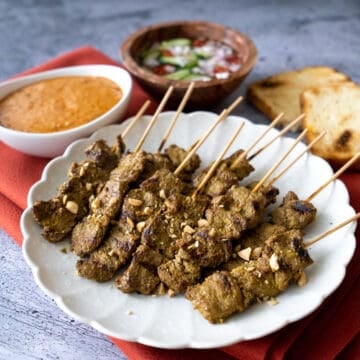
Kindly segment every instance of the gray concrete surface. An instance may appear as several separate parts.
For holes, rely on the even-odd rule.
[[[161,21],[180,19],[198,19],[215,21],[241,30],[253,38],[259,50],[259,61],[245,83],[234,96],[243,93],[250,81],[281,71],[309,65],[328,65],[343,71],[356,81],[360,83],[360,1],[355,0],[339,1],[334,0],[324,1],[309,0],[295,1],[224,0],[220,1],[202,0],[153,0],[149,1],[83,0],[0,0],[0,81],[49,59],[61,53],[86,44],[94,46],[115,59],[119,59],[118,48],[127,35],[140,27]],[[59,310],[53,302],[41,292],[34,282],[30,271],[22,258],[20,249],[4,231],[0,231],[0,359],[84,359],[88,360],[103,359],[111,360],[126,358],[107,338],[89,327],[73,320]],[[264,121],[264,117],[246,103],[236,111],[256,122]],[[213,111],[217,110],[232,99],[228,99]]]

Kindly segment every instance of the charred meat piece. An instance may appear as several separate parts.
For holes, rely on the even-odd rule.
[[[232,245],[230,240],[219,237],[212,227],[204,227],[197,230],[195,233],[191,234],[184,233],[182,239],[178,242],[178,246],[186,253],[188,258],[197,263],[202,268],[210,267],[213,268],[229,260],[232,252]]]
[[[188,184],[185,183],[170,171],[169,169],[164,168],[158,170],[151,176],[145,180],[140,184],[140,188],[147,191],[152,192],[159,195],[163,199],[164,199],[175,193],[188,193],[190,189]]]
[[[278,233],[278,227],[274,234],[265,240],[259,256],[255,259],[244,260],[237,266],[228,271],[224,270],[220,272],[225,280],[219,279],[219,272],[212,273],[200,284],[188,288],[185,295],[208,321],[215,323],[223,322],[227,317],[236,312],[241,312],[254,302],[266,301],[280,294],[292,283],[301,284],[305,268],[313,262],[304,246],[301,231],[293,230]],[[226,293],[222,282],[227,284],[229,296],[225,300],[221,297],[222,292]],[[259,245],[255,236],[255,246]],[[265,232],[269,231],[268,227]]]
[[[139,243],[141,231],[145,227],[146,221],[153,212],[160,208],[161,203],[161,199],[154,194],[140,189],[132,189],[125,196],[121,212],[120,221],[111,227],[109,234],[105,238],[103,242],[96,250],[91,253],[89,258],[77,261],[77,271],[80,276],[98,281],[106,281],[111,279],[119,268],[123,266],[129,260]]]
[[[174,193],[165,199],[163,209],[156,214],[146,226],[142,234],[141,242],[156,250],[160,251],[164,256],[170,259],[174,257],[177,249],[176,242],[175,240],[180,238],[183,231],[190,231],[197,225],[197,221],[201,218],[209,200],[203,196],[199,196],[194,199],[190,196],[186,196],[179,193]]]
[[[130,264],[124,272],[116,278],[116,286],[122,291],[126,293],[131,293],[136,292],[147,295],[155,293],[160,282],[160,280],[157,274],[157,268],[163,261],[163,256],[157,251],[152,249],[145,245],[139,245],[134,254]]]
[[[118,269],[126,263],[138,245],[140,238],[139,233],[127,222],[125,218],[121,218],[120,222],[112,227],[109,234],[104,242],[100,247],[90,254],[90,257],[86,259],[81,259],[77,261],[76,267],[78,275],[85,278],[102,282],[110,280]]]
[[[120,159],[121,154],[125,153],[126,147],[126,146],[124,142],[123,137],[120,135],[118,135],[115,140],[115,142],[111,149],[113,153],[117,154]]]
[[[125,150],[125,145],[122,140],[121,136],[118,136],[115,144],[111,149],[104,140],[98,140],[93,143],[87,148],[85,150],[85,154],[87,158],[97,164],[101,168],[110,171],[117,166],[117,164],[121,155]]]
[[[144,222],[151,216],[155,214],[160,210],[164,200],[157,194],[140,188],[130,189],[126,196],[125,196],[121,213],[123,217],[130,218],[136,225],[140,222]],[[138,226],[142,226],[141,224]]]
[[[192,302],[194,309],[198,310],[206,320],[212,323],[223,323],[225,319],[234,313],[244,311],[245,309],[242,292],[238,284],[234,278],[229,272],[223,271],[217,271],[206,278],[203,283],[194,286],[190,286],[185,293],[186,298]]]
[[[174,259],[169,260],[158,267],[158,275],[161,281],[176,293],[183,293],[189,285],[195,284],[200,278],[201,274],[201,268],[199,264],[195,262],[190,259],[186,259],[187,256],[182,256],[181,250],[176,255]]]
[[[309,202],[299,200],[297,195],[294,192],[290,191],[285,196],[281,205],[271,213],[272,221],[276,224],[281,225],[289,229],[302,229],[314,221],[317,211],[313,204]]]
[[[210,179],[205,187],[205,190],[203,190],[208,196],[214,197],[223,194],[232,186],[237,184],[241,180],[250,174],[254,169],[246,159],[241,160],[237,166],[233,170],[231,167],[234,162],[243,151],[239,150],[226,159],[221,161],[214,174]],[[210,167],[205,169],[197,176],[195,180],[195,184],[199,184],[208,171]]]
[[[275,234],[266,239],[262,248],[261,256],[256,259],[245,262],[238,267],[232,270],[231,273],[237,280],[243,291],[244,296],[248,299],[248,303],[257,300],[266,300],[270,297],[276,296],[282,292],[293,282],[298,282],[303,273],[305,268],[313,263],[303,243],[301,231],[291,230],[279,234]]]
[[[166,155],[158,153],[152,153],[146,152],[147,165],[138,181],[142,182],[150,177],[151,177],[159,170],[163,169],[169,171],[167,172],[172,172],[176,169],[175,168],[171,161],[170,161]]]
[[[181,236],[181,229],[182,217],[173,217],[168,219],[163,212],[159,211],[156,215],[154,215],[144,229],[142,235],[141,239],[141,243],[157,251],[167,258],[171,259],[174,255],[176,251],[175,244],[176,239]]]
[[[161,280],[171,289],[177,293],[185,291],[187,287],[196,283],[199,279],[203,268],[213,268],[229,260],[232,252],[232,245],[230,240],[219,239],[213,229],[206,227],[202,227],[201,229],[191,233],[184,231],[181,239],[178,239],[175,246],[178,251],[174,259],[170,260],[158,268],[158,273]]]
[[[57,242],[62,240],[69,235],[78,221],[88,213],[89,209],[89,198],[97,193],[99,186],[108,179],[111,170],[116,166],[118,159],[118,155],[113,152],[103,141],[99,140],[94,143],[85,151],[89,159],[79,163],[73,163],[70,168],[68,175],[69,179],[59,187],[57,196],[47,201],[36,201],[33,207],[33,214],[35,219],[43,229],[43,235],[48,241]],[[93,152],[97,152],[97,156],[92,156]]]
[[[188,161],[180,173],[179,176],[182,180],[187,181],[191,181],[192,176],[195,171],[199,168],[201,162],[200,158],[197,154],[193,154]],[[176,145],[172,145],[165,149],[165,153],[172,163],[175,169],[180,165],[185,158],[188,152],[181,148]]]
[[[102,241],[108,229],[110,223],[119,213],[121,208],[124,195],[128,191],[130,184],[138,180],[146,164],[146,158],[144,152],[140,152],[134,153],[130,153],[125,155],[120,159],[117,167],[110,173],[110,177],[100,192],[91,203],[90,207],[91,211],[89,215],[76,225],[73,230],[71,239],[72,249],[77,256],[86,256],[96,249]]]
[[[182,250],[182,255],[177,255],[175,259],[166,264],[174,272],[182,267],[179,259],[198,264],[201,269],[206,268],[213,268],[229,261],[232,254],[232,246],[231,239],[235,239],[239,238],[244,230],[255,227],[261,220],[268,200],[261,190],[253,194],[248,188],[236,185],[228,190],[225,195],[218,196],[212,199],[210,207],[205,211],[206,219],[195,218],[206,224],[195,229],[188,226],[187,231],[183,231],[181,239],[176,235],[177,240],[174,247]],[[193,276],[188,275],[182,279],[181,287],[176,277],[172,278],[162,271],[160,277],[167,286],[175,291],[182,291],[187,285],[191,285],[197,274]],[[162,244],[167,237],[165,228],[158,225],[157,228],[162,228]],[[150,234],[151,240],[155,238]]]
[[[34,204],[33,209],[34,218],[43,227],[43,236],[48,240],[52,242],[56,242],[60,241],[70,234],[76,223],[80,219],[88,213],[88,202],[93,190],[91,186],[86,185],[81,177],[76,176],[69,179],[66,183],[62,184],[56,197],[48,201],[38,201]]]
[[[241,264],[245,261],[256,260],[262,253],[264,243],[264,239],[265,240],[274,235],[280,235],[286,231],[287,229],[282,226],[268,223],[263,223],[253,229],[245,231],[241,237],[237,242],[237,245],[233,244],[233,253],[230,261],[222,265],[221,269],[230,271],[235,268]]]
[[[218,236],[227,239],[234,239],[239,238],[244,230],[251,228],[253,228],[259,224],[263,217],[265,209],[269,201],[261,189],[253,194],[249,188],[242,186],[234,185],[223,195],[218,196],[212,199],[211,203],[205,214],[210,226],[216,229]]]

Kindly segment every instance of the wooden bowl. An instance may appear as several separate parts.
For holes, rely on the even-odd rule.
[[[209,81],[196,81],[191,97],[188,103],[188,108],[192,109],[197,108],[201,108],[218,103],[225,97],[233,92],[243,81],[255,65],[257,58],[257,50],[252,40],[245,35],[233,29],[214,23],[199,21],[179,21],[173,22],[162,23],[140,29],[128,37],[121,46],[120,52],[124,65],[146,91],[158,99],[162,98],[164,94],[171,84],[175,87],[168,105],[171,107],[177,106],[189,85],[189,81],[179,80],[170,80],[155,74],[140,65],[140,55],[146,50],[150,48],[153,43],[175,38],[182,37],[193,39],[204,38],[222,42],[228,45],[244,58],[244,62],[238,71],[231,73],[229,77],[225,79],[213,79]]]

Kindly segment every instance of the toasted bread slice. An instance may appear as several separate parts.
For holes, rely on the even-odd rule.
[[[329,67],[317,66],[315,67],[307,67],[298,70],[281,73],[251,84],[248,90],[247,97],[256,107],[267,115],[271,119],[275,118],[279,113],[284,112],[284,116],[279,124],[281,126],[285,126],[301,114],[300,103],[300,96],[303,91],[311,87],[325,85],[335,82],[342,82],[350,80],[345,75]],[[301,129],[301,125],[294,126],[291,130],[295,131]]]
[[[360,87],[351,81],[344,83],[338,83],[325,86],[317,87],[304,91],[301,97],[301,108],[305,115],[303,122],[303,126],[309,130],[307,134],[307,142],[311,141],[324,130],[327,131],[326,135],[312,147],[311,151],[329,161],[334,167],[338,167],[342,165],[360,150]],[[360,159],[351,168],[360,170]]]

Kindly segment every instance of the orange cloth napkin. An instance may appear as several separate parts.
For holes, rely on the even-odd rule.
[[[351,359],[360,358],[360,250],[358,245],[355,255],[348,267],[346,277],[344,281],[334,294],[330,296],[318,310],[304,319],[292,324],[268,336],[256,340],[248,341],[219,349],[209,350],[194,350],[190,349],[174,350],[158,349],[113,338],[111,339],[130,359],[149,360],[182,360],[195,359],[199,360],[262,359],[281,359],[286,356],[290,359],[332,359],[336,357],[344,359]],[[0,141],[0,152],[1,156],[0,167],[0,203],[1,207],[0,216],[0,226],[21,246],[22,237],[19,227],[19,221],[22,211],[26,206],[27,193],[31,185],[40,178],[42,170],[49,160],[26,155],[11,149]],[[86,64],[105,64],[120,65],[92,47],[82,47],[58,57],[19,75],[23,75],[59,67]],[[357,211],[360,211],[360,173],[346,173],[342,178],[350,192],[351,202]],[[127,116],[133,115],[149,96],[135,83]],[[149,112],[153,112],[156,104],[153,102]],[[360,239],[360,228],[356,234],[359,243]]]

